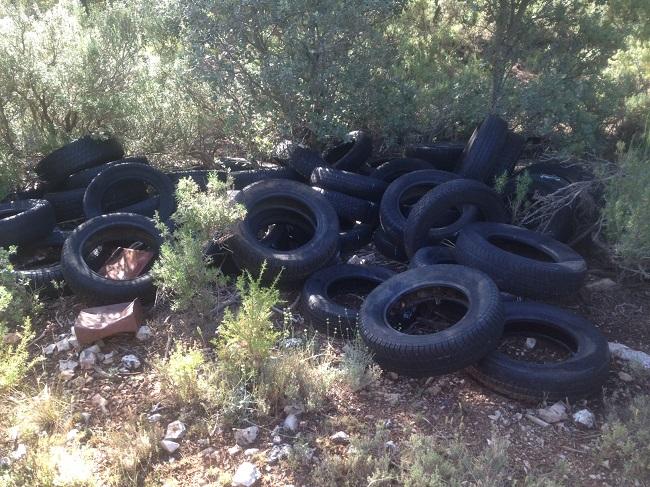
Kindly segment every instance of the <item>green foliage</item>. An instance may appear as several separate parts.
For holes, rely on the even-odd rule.
[[[14,344],[0,342],[0,393],[4,392],[20,384],[29,371],[40,361],[36,359],[31,358],[28,350],[28,346],[35,337],[32,327],[30,319],[26,318],[22,327],[18,328],[17,332],[19,336],[18,342]],[[4,338],[3,328],[0,325],[0,341]]]
[[[604,432],[601,441],[601,455],[622,469],[626,478],[637,479],[642,485],[650,481],[650,397],[646,395],[634,397],[627,407],[611,411],[609,419],[604,428]]]
[[[13,267],[10,261],[10,256],[15,249],[8,250],[0,248],[0,335],[9,328],[13,329],[22,325],[26,317],[39,312],[40,306],[36,296],[32,294],[22,282],[18,282],[12,272]]]
[[[234,203],[227,193],[229,185],[211,177],[205,192],[201,192],[195,182],[189,178],[180,181],[176,192],[177,202],[177,209],[172,218],[177,227],[172,236],[161,222],[158,226],[167,237],[161,248],[160,257],[152,269],[152,273],[161,293],[171,299],[172,308],[176,310],[192,310],[202,313],[208,313],[214,306],[214,285],[224,285],[224,279],[218,268],[209,266],[203,251],[206,245],[213,238],[219,239],[225,237],[233,224],[244,216],[245,211],[242,206]]]
[[[342,379],[343,383],[350,387],[353,391],[357,391],[366,387],[374,382],[379,378],[380,370],[373,360],[373,355],[364,344],[361,338],[358,335],[354,340],[345,344],[343,348],[343,357],[341,365]]]
[[[173,403],[185,405],[198,403],[205,395],[207,384],[205,372],[207,365],[206,359],[200,349],[188,346],[178,342],[169,357],[165,359],[160,358],[155,365],[156,372],[161,381],[165,396],[171,398]]]
[[[633,144],[626,150],[620,144],[618,156],[619,170],[606,183],[604,215],[607,233],[610,239],[614,244],[614,249],[623,266],[629,269],[646,275],[650,274],[650,130],[647,130],[644,140]]]

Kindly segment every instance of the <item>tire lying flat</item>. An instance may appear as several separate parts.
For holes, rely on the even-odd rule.
[[[323,196],[333,207],[340,218],[347,221],[358,221],[374,225],[377,223],[379,216],[379,208],[375,203],[334,191],[316,187],[312,187],[313,190]]]
[[[310,180],[312,185],[335,191],[359,198],[376,202],[380,200],[388,185],[385,181],[378,179],[332,168],[318,167],[312,173]]]
[[[362,288],[370,290],[394,275],[393,271],[378,266],[366,265],[362,266],[347,264],[341,264],[322,269],[311,276],[305,282],[301,296],[301,307],[303,315],[312,326],[322,332],[336,336],[353,336],[356,332],[359,309],[342,305],[331,299],[334,294],[342,294],[348,292],[360,292]]]
[[[563,400],[576,401],[600,393],[603,385],[607,379],[610,359],[607,341],[600,331],[585,319],[553,306],[531,302],[505,302],[505,316],[504,337],[513,336],[545,338],[563,345],[573,353],[565,361],[538,363],[515,359],[499,351],[494,351],[468,369],[468,373],[479,382],[487,387],[507,396],[520,400],[535,401],[547,400],[552,401]]]
[[[339,229],[338,216],[329,202],[310,187],[298,182],[286,180],[268,180],[252,184],[238,194],[237,201],[247,208],[247,216],[235,226],[229,245],[232,250],[235,261],[240,268],[247,270],[254,275],[259,275],[262,266],[266,261],[266,272],[264,276],[266,282],[272,281],[279,275],[279,284],[292,284],[303,280],[326,264],[338,252],[339,242]],[[311,227],[313,234],[308,243],[289,251],[271,249],[259,240],[258,234],[263,228],[272,224],[285,223],[286,218],[298,216]]]
[[[433,265],[446,264],[457,264],[453,248],[447,246],[440,245],[436,246],[423,247],[418,250],[411,259],[409,264],[409,268],[415,268]]]
[[[387,280],[372,291],[366,298],[361,308],[359,330],[361,336],[368,347],[374,354],[376,362],[384,368],[404,375],[416,377],[449,373],[471,365],[496,348],[502,333],[504,320],[503,307],[498,289],[491,279],[481,271],[458,265],[438,265],[409,270]],[[415,335],[403,333],[392,327],[387,321],[394,307],[403,298],[425,301],[434,300],[439,296],[436,290],[442,288],[464,296],[466,307],[465,315],[453,325],[437,333]],[[428,289],[433,291],[433,295],[427,296]],[[401,313],[403,308],[398,307],[396,312]]]
[[[484,222],[470,225],[461,231],[456,243],[456,256],[459,263],[482,270],[493,278],[501,290],[516,295],[539,299],[553,297],[572,295],[582,286],[587,272],[587,265],[583,258],[569,247],[543,234],[511,225]]]

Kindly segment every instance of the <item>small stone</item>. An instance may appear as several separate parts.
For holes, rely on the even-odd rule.
[[[283,441],[281,436],[280,435],[276,435],[272,437],[272,442],[274,445],[278,445],[282,443]]]
[[[87,348],[86,350],[96,354],[96,355],[100,355],[102,354],[100,346],[98,344],[94,344],[93,346]]]
[[[302,339],[295,337],[291,337],[289,338],[283,339],[280,343],[280,347],[287,349],[299,348],[303,343]]]
[[[78,350],[80,347],[79,343],[76,337],[73,332],[71,337],[68,340],[69,345],[73,348],[73,349]],[[74,328],[71,329],[74,330]]]
[[[180,444],[176,442],[169,440],[165,439],[161,441],[161,446],[167,453],[172,454],[180,447]]]
[[[350,439],[348,434],[342,431],[340,431],[330,436],[330,439],[333,443],[338,444],[345,444],[349,443]]]
[[[66,441],[70,442],[75,440],[77,437],[79,433],[79,430],[75,428],[74,428],[67,433],[66,437]]]
[[[104,397],[97,393],[91,399],[91,403],[97,407],[99,407],[106,415],[108,412],[108,407],[107,409],[108,402]]]
[[[299,423],[298,418],[295,414],[289,414],[285,419],[283,425],[284,428],[289,431],[293,432],[297,431]]]
[[[647,369],[650,369],[650,355],[640,351],[634,350],[622,344],[614,342],[608,342],[609,350],[612,355],[622,360],[633,362]]]
[[[232,479],[232,486],[250,487],[256,483],[261,477],[261,473],[257,467],[253,464],[249,462],[243,462],[237,469]]]
[[[55,352],[56,348],[56,344],[51,344],[44,347],[43,352],[45,355],[49,356],[51,355]]]
[[[128,371],[139,369],[141,365],[141,363],[137,356],[133,355],[126,355],[122,357],[121,362],[122,366]]]
[[[242,450],[242,448],[238,445],[234,445],[236,446],[231,447],[227,450],[229,455],[234,456],[241,452]]]
[[[595,426],[595,416],[592,412],[587,409],[582,409],[573,414],[573,421],[577,424],[584,427],[591,429]]]
[[[535,348],[537,342],[535,338],[529,337],[530,338],[526,338],[526,340],[525,345],[527,349],[531,350]]]
[[[493,415],[488,415],[488,418],[492,420],[492,421],[496,421],[500,419],[502,414],[501,411],[497,410]]]
[[[621,371],[618,374],[619,379],[625,382],[632,382],[633,380],[633,378],[629,373]]]
[[[388,375],[388,378],[395,381],[399,379],[399,375],[397,373],[393,372],[388,372],[387,377]]]
[[[400,400],[401,396],[399,393],[385,393],[384,395],[389,405],[394,406],[398,404]]]
[[[11,459],[17,461],[21,459],[26,456],[27,452],[27,448],[25,444],[19,443],[15,451],[13,451],[10,455]]]
[[[260,429],[256,426],[252,426],[247,428],[234,430],[234,437],[237,444],[241,446],[246,446],[251,444],[255,441],[257,437]]]
[[[142,325],[138,330],[136,334],[136,339],[140,341],[146,341],[151,339],[153,335],[153,333],[150,327],[145,325]]]
[[[178,420],[168,424],[165,435],[165,439],[170,440],[181,440],[185,435],[187,430],[185,424]]]
[[[74,377],[75,375],[74,370],[64,370],[59,373],[59,378],[63,381],[68,381]]]
[[[259,453],[261,449],[257,448],[250,448],[245,450],[244,451],[244,456],[249,457],[250,457]]]
[[[526,414],[525,417],[531,421],[539,426],[543,427],[547,427],[551,425],[550,424],[542,420],[531,414]]]
[[[208,439],[201,439],[197,440],[197,445],[200,447],[208,447],[210,444],[210,440]]]
[[[556,423],[564,420],[568,419],[566,412],[566,406],[562,402],[558,402],[547,408],[537,410],[537,414],[541,419],[550,424]]]
[[[60,352],[64,352],[69,351],[72,347],[68,338],[64,338],[59,341],[55,343],[56,350],[60,353]]]
[[[284,444],[278,445],[273,446],[267,455],[267,462],[270,464],[275,464],[280,460],[288,457],[291,453],[292,449],[289,444]]]
[[[216,452],[216,449],[213,447],[208,447],[204,449],[199,453],[205,458],[206,457],[210,457],[212,454]]]
[[[397,451],[397,446],[394,441],[390,440],[388,441],[386,441],[384,446],[389,452],[393,453]]]
[[[8,457],[0,457],[0,468],[9,468],[11,465],[11,459]]]
[[[106,365],[109,365],[113,363],[115,359],[115,352],[109,352],[111,353],[104,354],[103,358],[102,363]]]
[[[618,286],[616,282],[609,278],[603,278],[592,282],[586,285],[585,288],[591,291],[600,292],[610,290]]]
[[[79,365],[80,364],[76,361],[72,360],[60,360],[59,363],[59,368],[60,372],[69,371],[74,371]]]
[[[79,358],[79,362],[81,369],[86,370],[92,369],[96,363],[97,359],[97,356],[95,352],[89,349],[85,349],[80,353]]]
[[[152,423],[156,423],[161,421],[162,419],[162,415],[158,413],[154,413],[156,414],[152,414],[147,417],[148,422]]]

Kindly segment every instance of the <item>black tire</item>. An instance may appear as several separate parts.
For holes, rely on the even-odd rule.
[[[505,142],[508,129],[506,122],[497,116],[493,115],[488,115],[477,129],[473,133],[461,157],[458,172],[465,178],[473,179],[492,184],[499,168],[498,165],[498,159]]]
[[[233,228],[233,236],[229,242],[235,261],[240,268],[247,270],[257,276],[265,262],[267,267],[264,277],[266,282],[274,280],[279,274],[279,284],[292,284],[303,280],[322,267],[338,252],[339,227],[337,214],[330,203],[306,185],[294,181],[274,179],[255,183],[247,187],[238,194],[237,201],[247,208],[247,216]],[[309,223],[313,230],[312,238],[304,245],[289,251],[276,250],[268,247],[258,240],[257,236],[260,230],[270,224],[280,224],[295,217]]]
[[[291,148],[291,153],[287,163],[288,166],[292,168],[303,177],[305,181],[308,181],[314,169],[326,165],[325,161],[318,152],[299,145],[293,145]]]
[[[312,189],[324,197],[333,207],[340,218],[347,221],[358,221],[374,225],[377,223],[379,215],[379,208],[375,203],[334,191],[313,187]]]
[[[441,184],[459,178],[457,174],[432,169],[411,172],[400,177],[390,184],[384,193],[380,205],[380,216],[381,226],[393,241],[403,241],[408,215],[403,209],[404,199],[409,198],[413,201],[409,203],[414,204],[428,191]]]
[[[372,240],[372,238],[374,227],[371,225],[363,223],[355,223],[351,229],[341,231],[339,235],[340,239],[340,251],[344,254],[356,251],[368,245]]]
[[[310,180],[312,185],[326,189],[335,191],[359,198],[376,202],[380,200],[388,184],[382,180],[345,171],[324,167],[318,167],[312,172]]]
[[[45,194],[43,198],[50,202],[54,209],[57,222],[64,222],[83,218],[83,198],[85,191],[85,187],[77,189],[55,192]]]
[[[53,283],[64,283],[64,279],[60,260],[63,245],[70,232],[55,228],[51,234],[35,243],[19,247],[17,253],[11,257],[12,264],[14,264],[12,275],[21,282],[26,282],[30,289],[39,293],[39,296],[58,297],[64,289],[58,288]],[[19,261],[26,256],[45,252],[46,251],[50,252],[50,262],[45,261],[43,264],[35,264],[33,261],[26,265],[19,265]]]
[[[350,293],[361,294],[369,292],[387,279],[393,276],[396,272],[377,266],[363,265],[340,264],[324,268],[313,274],[306,280],[301,293],[301,310],[306,321],[319,331],[335,336],[352,337],[356,332],[359,313],[359,308],[345,306],[334,301],[332,296]]]
[[[407,147],[404,154],[408,157],[424,160],[437,169],[447,171],[454,171],[463,152],[465,144],[452,142],[441,142],[430,144],[418,144]]]
[[[416,252],[410,261],[409,268],[415,268],[434,265],[445,264],[456,264],[458,263],[454,253],[454,249],[451,247],[439,245],[439,246],[422,247]]]
[[[43,199],[43,195],[52,190],[55,189],[56,186],[48,182],[38,180],[31,189],[23,190],[15,190],[8,194],[0,200],[0,203],[6,203],[16,201],[31,199]]]
[[[553,306],[532,302],[509,302],[504,305],[505,313],[504,337],[516,335],[543,338],[562,345],[573,354],[565,361],[538,363],[514,359],[496,349],[467,370],[470,375],[483,385],[506,396],[520,400],[538,402],[544,400],[552,401],[567,400],[574,402],[600,393],[608,375],[610,359],[607,340],[599,330],[583,318]]]
[[[5,247],[24,244],[30,244],[47,235],[52,231],[56,223],[55,210],[47,200],[29,199],[0,204],[0,247]]]
[[[427,242],[438,242],[448,239],[453,239],[460,230],[476,219],[477,215],[468,218],[466,208],[476,208],[479,218],[485,221],[502,222],[509,221],[509,215],[499,195],[492,189],[484,184],[477,181],[462,179],[457,179],[441,184],[424,195],[412,209],[408,217],[404,237],[404,244],[406,252],[409,257],[413,256],[418,249],[427,245]],[[441,215],[446,215],[449,210],[454,208],[463,208],[461,216],[450,224],[447,219],[441,219]]]
[[[103,205],[103,201],[108,192],[114,187],[120,188],[119,184],[123,182],[143,182],[152,186],[157,190],[159,206],[157,210],[162,220],[167,220],[175,210],[174,186],[167,176],[159,170],[146,165],[134,163],[125,163],[109,167],[96,176],[86,189],[83,200],[83,210],[87,219],[107,213],[107,209]],[[113,211],[119,212],[120,208]]]
[[[124,154],[123,146],[115,138],[101,139],[85,136],[54,151],[39,161],[36,167],[36,172],[42,179],[57,184],[65,181],[71,175],[85,169],[120,159]]]
[[[200,190],[205,191],[207,187],[210,174],[215,174],[220,181],[226,181],[227,177],[227,171],[207,170],[180,170],[178,171],[165,172],[166,175],[175,186],[178,185],[179,181],[184,178],[190,178],[197,184]]]
[[[509,176],[512,174],[516,164],[521,156],[523,152],[526,140],[523,136],[510,131],[508,131],[503,145],[496,161],[496,166],[494,174],[495,179],[504,175]]]
[[[373,243],[378,252],[387,258],[400,262],[406,262],[408,258],[404,249],[401,241],[397,242],[393,241],[389,235],[380,228],[373,233]]]
[[[324,153],[324,160],[330,165],[341,170],[353,171],[369,159],[372,153],[372,139],[370,135],[363,131],[354,131],[347,134],[345,142],[329,150]]]
[[[92,218],[75,229],[65,241],[62,254],[62,268],[65,281],[72,291],[90,303],[103,304],[113,304],[130,301],[136,298],[151,300],[155,294],[155,288],[151,274],[147,272],[131,280],[114,280],[103,277],[92,269],[86,259],[94,248],[108,242],[135,239],[145,244],[157,255],[163,240],[152,219],[139,215],[120,213],[113,213]]]
[[[480,271],[459,265],[439,265],[408,270],[387,280],[376,288],[367,296],[361,309],[359,333],[381,367],[404,375],[416,377],[449,373],[471,365],[496,348],[503,330],[504,316],[499,290],[490,278]],[[444,330],[428,334],[409,334],[401,332],[389,324],[389,319],[401,321],[404,308],[394,309],[398,302],[415,307],[435,300],[455,301],[457,295],[461,297],[463,306],[467,310],[458,321]],[[440,287],[452,295],[449,299],[441,292]]]
[[[475,223],[460,231],[456,244],[456,256],[459,263],[481,269],[493,278],[501,290],[519,296],[524,296],[536,299],[572,295],[578,291],[586,278],[587,266],[583,258],[569,247],[545,235],[512,225],[491,223]]]
[[[108,162],[108,163],[82,170],[69,176],[61,188],[67,190],[86,188],[97,175],[105,169],[114,165],[129,162],[149,165],[149,160],[145,157],[128,157],[116,161]]]
[[[304,181],[304,178],[296,171],[289,167],[276,167],[272,168],[266,168],[242,171],[234,171],[230,173],[233,180],[234,189],[241,189],[255,182],[271,179],[285,179],[297,181]]]
[[[370,175],[376,179],[380,179],[388,183],[394,182],[397,178],[414,171],[434,169],[431,164],[423,160],[411,158],[403,158],[399,159],[393,159],[383,163],[376,168]]]

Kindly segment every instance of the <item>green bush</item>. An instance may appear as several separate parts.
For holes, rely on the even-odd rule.
[[[169,233],[165,224],[159,223],[159,228],[167,237],[161,248],[160,256],[153,268],[152,273],[160,293],[171,300],[172,308],[176,310],[193,310],[200,313],[207,313],[214,308],[216,299],[214,285],[224,285],[224,278],[219,268],[210,266],[204,251],[206,245],[213,239],[221,239],[226,237],[232,225],[246,214],[243,207],[233,202],[228,195],[229,184],[219,181],[215,176],[211,176],[205,192],[201,192],[195,182],[189,178],[181,179],[176,190],[177,209],[172,218],[176,228],[173,234]]]

